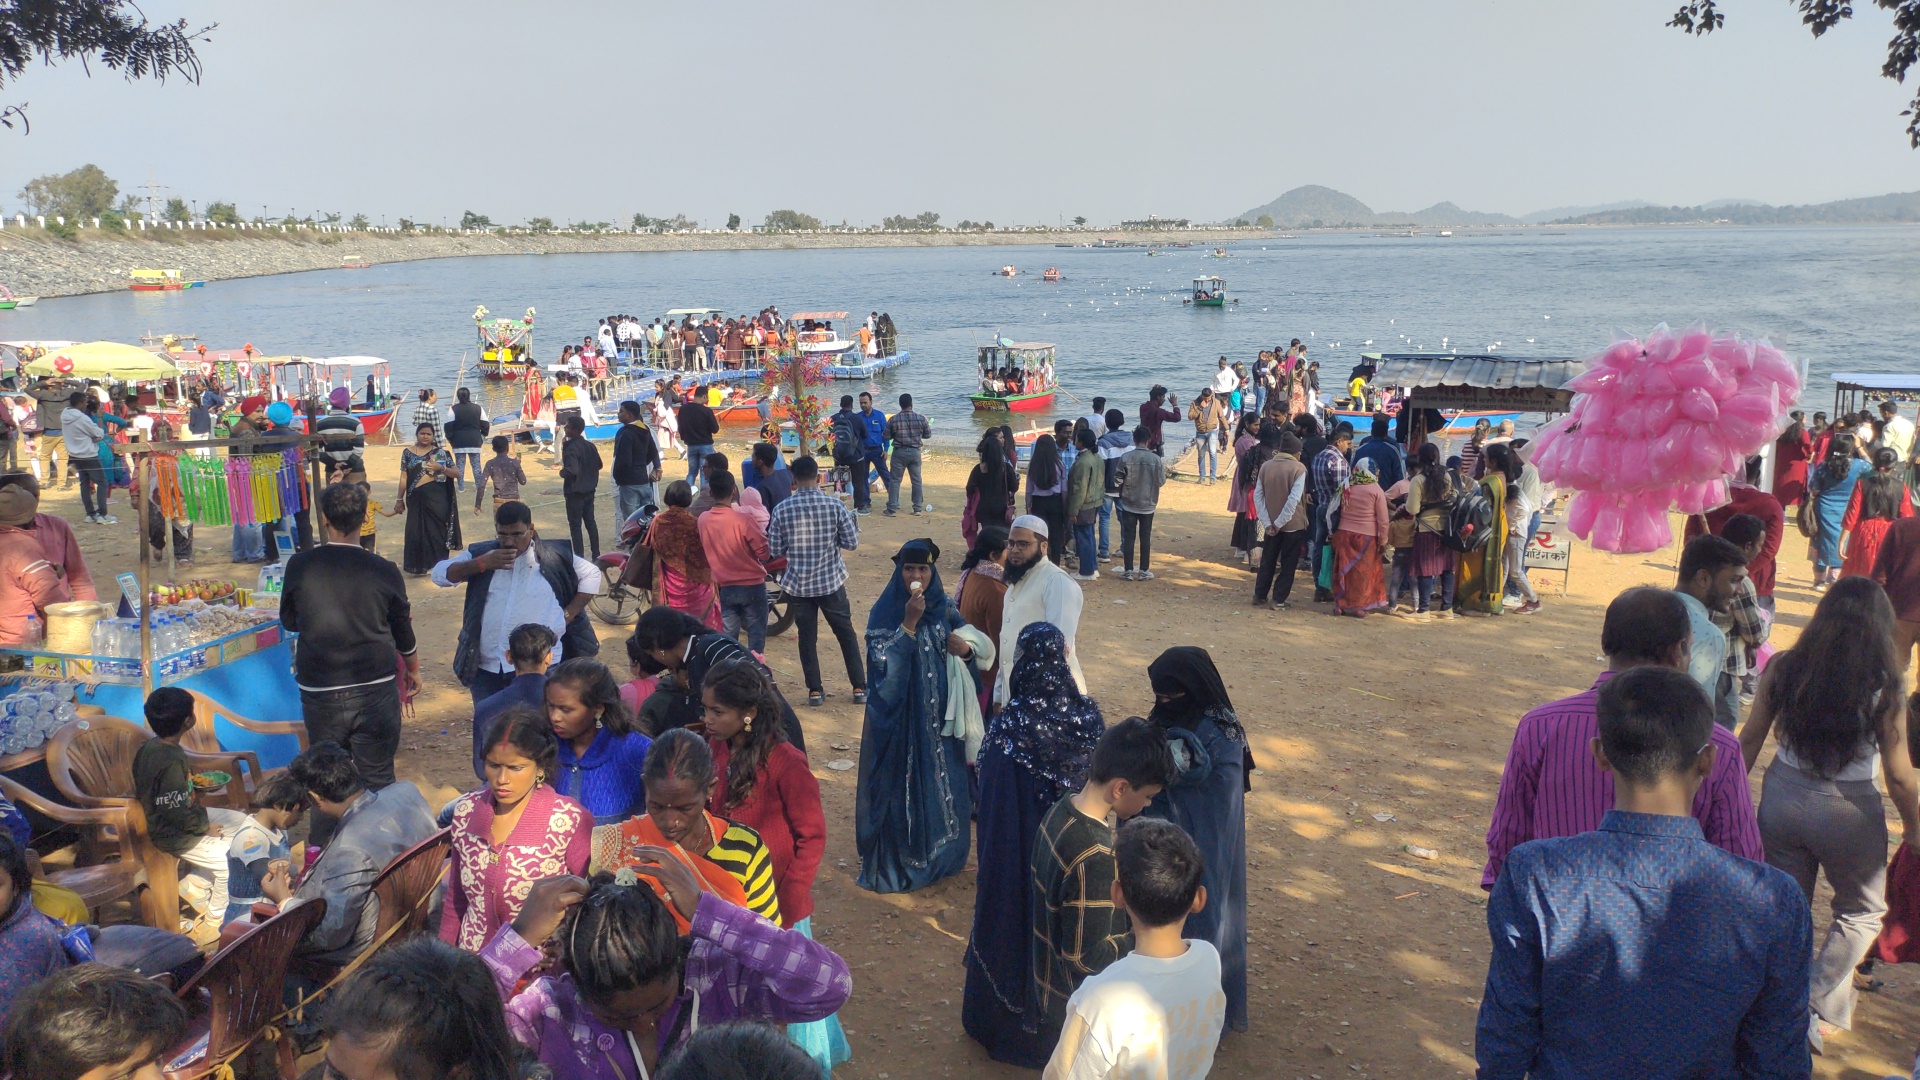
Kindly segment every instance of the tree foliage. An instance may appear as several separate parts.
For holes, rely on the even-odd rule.
[[[551,232],[555,227],[553,220],[549,217],[542,216],[528,219],[527,227],[533,232],[538,233]]]
[[[110,211],[119,192],[118,185],[96,165],[88,164],[64,174],[49,174],[34,178],[19,192],[18,197],[31,214],[64,217],[71,219],[90,219]]]
[[[1075,216],[1072,220],[1075,227],[1084,227],[1086,224],[1088,219],[1083,216]]]
[[[764,222],[764,229],[769,232],[817,231],[822,227],[818,217],[792,210],[776,210],[766,215]]]
[[[96,63],[123,74],[130,80],[149,78],[163,82],[172,75],[197,84],[202,70],[194,45],[205,42],[217,23],[191,30],[185,19],[156,26],[129,0],[12,0],[0,4],[0,86],[17,79],[35,59],[49,65],[62,60],[79,59],[84,67]],[[26,127],[25,105],[0,107],[0,126],[13,127],[16,120]]]
[[[370,225],[370,221],[364,213],[356,213],[348,222],[348,227],[357,230],[362,230],[367,229]]]
[[[729,213],[726,226],[729,231],[737,230],[741,224],[741,217],[736,213]]]
[[[459,226],[462,230],[489,229],[493,227],[493,223],[488,215],[481,215],[469,210],[462,213]]]
[[[631,226],[634,231],[669,232],[695,229],[698,223],[682,214],[677,214],[670,218],[655,218],[642,213],[635,213],[631,220]]]
[[[1273,228],[1275,224],[1273,217],[1269,214],[1260,214],[1255,221],[1255,225],[1260,228],[1267,229]]]
[[[1887,58],[1881,70],[1883,76],[1901,83],[1920,57],[1920,0],[1870,0],[1874,5],[1892,13],[1895,26],[1895,35],[1888,44]],[[1719,8],[1720,0],[1686,0],[1667,24],[1688,34],[1703,36],[1721,28],[1726,18]],[[1853,14],[1853,4],[1848,0],[1795,0],[1805,24],[1817,39]],[[1920,149],[1920,93],[1902,114],[1910,119],[1907,128],[1911,147]]]
[[[882,228],[888,231],[936,231],[939,227],[940,214],[931,211],[927,211],[915,216],[895,215],[886,217],[883,221]]]
[[[162,213],[162,219],[171,222],[184,222],[191,219],[191,212],[186,201],[177,197],[168,198]]]
[[[240,219],[236,206],[233,202],[212,201],[208,205],[204,214],[207,220],[216,224],[229,226],[236,225]]]

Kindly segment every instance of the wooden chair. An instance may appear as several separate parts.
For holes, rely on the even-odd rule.
[[[29,807],[61,824],[75,826],[82,830],[111,830],[118,842],[116,859],[46,874],[46,880],[78,893],[97,923],[99,909],[122,898],[136,896],[143,923],[153,925],[153,912],[148,910],[149,884],[147,863],[142,856],[142,848],[152,849],[146,842],[145,819],[137,803],[130,807],[78,808],[57,804],[5,776],[0,776],[0,792],[18,806]],[[177,929],[177,915],[169,929]]]
[[[451,831],[449,827],[439,831],[394,858],[374,880],[371,890],[379,905],[372,953],[428,932],[432,912],[426,901],[440,881],[446,867],[451,847]],[[294,970],[322,982],[330,980],[339,968],[296,959]]]
[[[197,691],[189,690],[195,704],[195,723],[182,740],[183,748],[198,753],[213,755],[232,753],[247,765],[247,773],[233,773],[241,790],[235,794],[246,797],[247,803],[234,808],[245,811],[250,804],[251,795],[265,778],[278,770],[263,770],[256,755],[247,751],[231,752],[221,746],[215,723],[217,718],[245,731],[273,737],[295,737],[300,751],[307,750],[309,743],[305,721],[262,721],[243,716]]]
[[[305,902],[272,918],[218,952],[177,994],[195,1015],[186,1037],[163,1058],[168,1078],[204,1077],[212,1063],[220,1062],[260,1034],[284,1008],[284,983],[293,949],[325,916],[327,902],[318,899]],[[283,1033],[276,1041],[280,1077],[292,1076],[294,1060],[292,1040]]]
[[[121,843],[131,843],[147,872],[149,902],[145,909],[148,923],[159,928],[178,931],[178,858],[156,849],[147,838],[146,822],[133,783],[132,764],[139,747],[154,736],[149,730],[119,717],[104,716],[73,722],[56,731],[46,744],[48,772],[57,791],[77,807],[122,810],[132,835]],[[189,764],[195,771],[212,768],[237,770],[231,755],[213,756],[187,753]],[[106,828],[88,838],[95,863],[106,841],[114,838]]]

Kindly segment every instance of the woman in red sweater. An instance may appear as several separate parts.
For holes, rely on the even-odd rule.
[[[713,759],[715,782],[708,810],[756,830],[771,855],[782,924],[811,937],[812,885],[824,852],[825,823],[818,785],[805,754],[785,739],[780,700],[770,680],[757,665],[739,660],[718,665],[709,671],[702,686],[703,720]],[[789,1036],[827,1072],[852,1055],[836,1015],[815,1023],[789,1025]]]

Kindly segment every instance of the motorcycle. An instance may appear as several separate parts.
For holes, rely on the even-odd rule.
[[[615,550],[602,554],[595,562],[602,572],[601,592],[588,602],[588,609],[595,618],[614,626],[629,626],[636,623],[641,613],[655,603],[651,584],[653,573],[652,552],[640,545],[659,510],[653,503],[646,503],[622,525]],[[768,566],[768,603],[767,632],[770,637],[782,634],[792,627],[796,616],[779,581],[779,572],[786,565],[783,558]]]

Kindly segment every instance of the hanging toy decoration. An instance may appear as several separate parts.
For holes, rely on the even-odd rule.
[[[814,448],[825,433],[821,402],[812,396],[808,388],[826,383],[829,354],[796,352],[790,355],[769,353],[761,376],[768,395],[777,389],[783,391],[788,400],[788,409],[802,448]]]
[[[1761,451],[1780,434],[1805,378],[1803,365],[1766,341],[1713,333],[1701,325],[1677,333],[1661,323],[1645,340],[1623,338],[1587,362],[1587,370],[1567,385],[1576,394],[1570,412],[1546,427],[1536,441],[1532,460],[1544,480],[1575,491],[1568,512],[1568,529],[1597,549],[1622,554],[1658,551],[1672,542],[1669,512],[1701,513],[1729,502],[1728,479],[1742,474],[1746,458]]]

